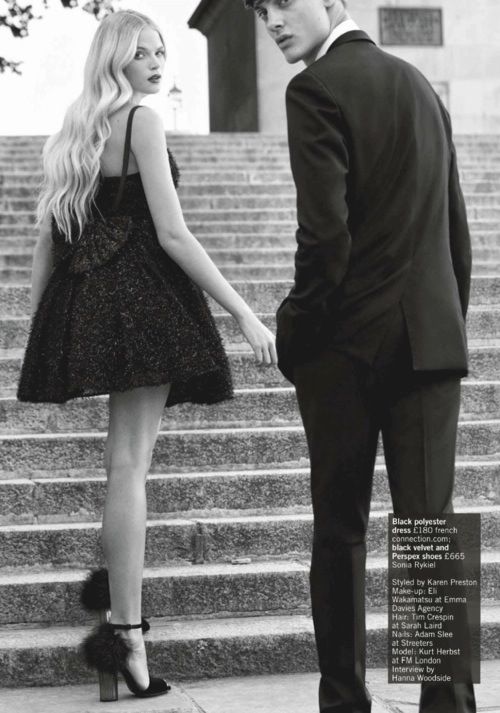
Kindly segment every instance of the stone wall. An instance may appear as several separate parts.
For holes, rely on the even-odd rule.
[[[379,8],[442,8],[443,46],[403,46],[387,45],[382,48],[410,62],[419,68],[435,87],[452,114],[454,129],[456,133],[500,133],[500,0],[348,0],[348,10],[355,21],[380,45]],[[262,23],[256,22],[259,114],[259,125],[262,132],[280,133],[285,130],[284,92],[287,83],[292,76],[303,68],[304,64],[288,65],[268,36]]]

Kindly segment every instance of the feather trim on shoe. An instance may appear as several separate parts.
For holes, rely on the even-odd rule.
[[[86,579],[83,583],[80,594],[80,602],[83,608],[89,611],[96,611],[111,608],[108,573],[107,567],[89,572]],[[150,624],[143,616],[141,619],[143,633],[150,631]]]
[[[125,639],[116,632],[111,624],[107,623],[102,623],[89,634],[85,638],[81,644],[81,652],[88,666],[103,672],[114,673],[125,667],[127,658],[131,652],[131,648]]]
[[[110,609],[110,599],[108,575],[108,571],[105,567],[90,572],[82,586],[80,597],[80,602],[83,607],[90,611],[105,609]]]

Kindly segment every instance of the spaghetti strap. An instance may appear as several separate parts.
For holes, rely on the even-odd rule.
[[[118,209],[123,193],[127,174],[130,151],[132,123],[134,112],[142,105],[136,105],[130,110],[127,121],[124,149],[122,167],[121,177],[118,192],[115,199],[112,210],[115,211]]]

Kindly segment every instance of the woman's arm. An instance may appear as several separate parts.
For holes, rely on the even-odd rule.
[[[41,224],[40,229],[39,236],[35,246],[33,257],[31,280],[31,317],[35,314],[53,268],[53,250],[51,228],[51,218],[49,214]]]
[[[259,361],[276,364],[277,360],[274,342],[274,336],[258,319],[247,304],[225,279],[201,245],[187,228],[171,174],[166,146],[163,124],[159,116],[150,107],[141,107],[141,111],[136,113],[134,117],[131,140],[131,147],[138,165],[148,204],[160,244],[163,248],[192,279],[196,284],[210,295],[225,309],[235,317],[242,331],[254,350]]]

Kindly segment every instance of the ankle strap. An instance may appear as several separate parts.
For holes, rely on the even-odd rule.
[[[142,627],[142,623],[131,625],[133,624],[115,624],[111,622],[108,623],[114,628],[128,630]]]

